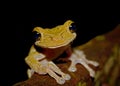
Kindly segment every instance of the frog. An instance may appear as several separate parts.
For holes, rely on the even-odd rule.
[[[34,33],[35,31],[38,36],[35,41],[33,45],[31,46],[28,54],[25,58],[25,62],[27,63],[30,68],[28,68],[27,73],[28,77],[31,78],[34,73],[36,73],[40,75],[44,75],[47,74],[51,77],[55,79],[55,81],[59,84],[63,84],[67,81],[71,79],[71,78],[70,74],[65,73],[57,66],[53,60],[57,58],[64,53],[66,53],[68,58],[67,59],[72,62],[71,63],[68,69],[66,69],[70,72],[74,72],[77,71],[76,64],[80,63],[81,64],[89,71],[91,77],[94,77],[95,75],[95,71],[87,64],[91,64],[95,66],[98,66],[99,64],[98,62],[90,60],[87,59],[83,51],[78,49],[74,48],[71,47],[71,43],[76,39],[77,34],[75,30],[74,24],[75,22],[71,20],[68,20],[61,24],[52,28],[49,28],[35,27],[33,30]]]

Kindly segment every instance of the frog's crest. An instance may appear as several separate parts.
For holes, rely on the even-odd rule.
[[[55,48],[65,46],[71,42],[76,38],[76,33],[75,32],[71,30],[71,26],[74,22],[70,20],[69,20],[67,21],[62,25],[59,25],[55,27],[50,29],[51,28],[44,28],[44,29],[41,27],[36,27],[32,30],[35,31],[36,31],[40,34],[40,38],[39,36],[35,43],[35,45],[46,48]]]

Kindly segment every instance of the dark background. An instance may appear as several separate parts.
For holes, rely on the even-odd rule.
[[[77,37],[74,41],[72,46],[74,47],[85,43],[96,36],[99,35],[103,34],[112,30],[119,24],[120,24],[120,15],[118,14],[118,10],[113,10],[109,9],[109,11],[107,10],[99,10],[93,9],[95,10],[88,9],[83,11],[78,9],[76,13],[74,10],[71,10],[72,13],[78,15],[71,15],[70,12],[68,16],[68,14],[64,15],[64,12],[60,11],[59,15],[55,14],[57,13],[51,14],[51,12],[46,13],[40,12],[38,13],[37,11],[26,13],[27,12],[16,11],[14,15],[10,16],[10,19],[8,23],[13,26],[8,26],[11,32],[9,34],[9,30],[8,29],[9,36],[8,34],[7,43],[9,39],[10,40],[9,42],[10,44],[6,46],[10,47],[11,48],[6,48],[5,52],[10,52],[8,53],[9,54],[5,53],[6,58],[3,59],[4,63],[3,61],[2,67],[4,64],[4,67],[2,72],[3,78],[2,76],[0,83],[1,81],[3,85],[0,85],[1,86],[10,86],[18,82],[23,81],[27,79],[27,75],[26,71],[28,67],[24,60],[24,59],[27,55],[29,51],[30,46],[33,44],[32,37],[32,29],[37,26],[52,28],[53,27],[62,24],[67,20],[69,19],[74,21],[76,24],[77,29],[76,34],[77,32]],[[19,13],[16,13],[17,12]],[[22,14],[19,14],[20,13]],[[11,36],[12,35],[14,36]],[[6,40],[6,37],[5,38]],[[7,55],[9,56],[6,56]]]

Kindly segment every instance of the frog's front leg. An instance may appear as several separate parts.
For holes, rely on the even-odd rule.
[[[37,53],[35,53],[28,55],[25,59],[26,63],[28,64],[31,69],[28,69],[27,72],[29,79],[34,73],[35,72],[39,74],[46,74],[46,68],[44,67],[46,67],[48,62],[46,60],[41,60],[43,59],[45,59],[45,56],[41,54]],[[41,61],[39,62],[40,59]]]
[[[58,65],[55,65],[52,61],[48,61],[46,58],[42,57],[42,55],[41,54],[35,55],[37,54],[33,55],[33,57],[31,56],[29,56],[25,59],[27,63],[28,63],[31,68],[30,70],[29,68],[27,72],[28,74],[29,79],[33,74],[35,72],[42,75],[44,74],[48,74],[47,73],[57,81],[57,83],[62,84],[66,83],[65,82],[65,80],[69,80],[71,78],[70,75],[64,73],[60,70],[61,69],[56,66]]]
[[[60,69],[61,68],[56,67],[58,66],[56,65],[51,61],[49,61],[47,60],[45,55],[36,51],[36,50],[33,45],[30,50],[29,55],[25,58],[25,62],[28,64],[31,69],[28,69],[27,73],[29,78],[35,73],[33,72],[35,72],[42,75],[44,74],[48,74],[47,73],[57,81],[57,83],[62,84],[66,83],[65,82],[65,80],[69,80],[71,77],[67,74],[63,73]]]
[[[69,59],[70,61],[71,59],[71,64],[68,70],[72,72],[74,72],[78,69],[76,69],[76,64],[79,63],[83,65],[89,72],[91,77],[94,77],[95,75],[95,71],[91,68],[90,68],[88,64],[92,64],[92,65],[96,66],[100,65],[95,61],[93,61],[86,59],[85,54],[83,53],[84,52],[76,49],[74,49],[73,53]]]

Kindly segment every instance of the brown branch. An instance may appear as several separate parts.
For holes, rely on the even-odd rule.
[[[91,40],[87,43],[86,43],[83,45],[76,47],[77,48],[84,51],[88,59],[94,60],[100,63],[100,66],[97,68],[96,68],[91,65],[90,65],[97,73],[97,71],[101,71],[104,67],[105,63],[106,63],[113,52],[113,48],[116,44],[120,46],[120,23],[114,30],[104,34],[96,37]],[[86,86],[93,86],[95,82],[94,82],[90,76],[88,71],[80,64],[77,65],[77,69],[78,69],[76,72],[72,73],[67,70],[70,64],[69,60],[67,63],[57,64],[63,72],[70,74],[72,78],[63,85],[62,86],[80,86],[79,83],[86,83]],[[16,86],[60,86],[62,85],[57,84],[55,80],[51,77],[48,75],[39,75],[35,73],[30,79],[16,83],[16,84],[13,85]],[[100,77],[102,78],[105,76]],[[118,76],[120,76],[119,74]]]

